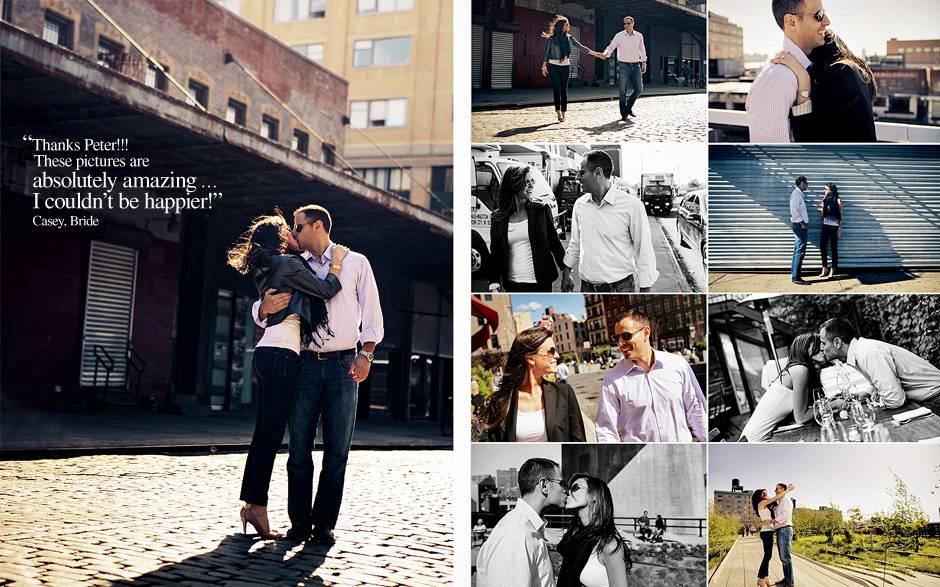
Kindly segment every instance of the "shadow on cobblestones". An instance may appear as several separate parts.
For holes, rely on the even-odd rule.
[[[527,134],[539,131],[558,123],[548,123],[539,125],[509,129],[496,133],[495,137],[502,138],[507,138],[522,134]]]

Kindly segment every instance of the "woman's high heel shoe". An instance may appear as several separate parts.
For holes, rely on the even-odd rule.
[[[251,524],[261,539],[275,539],[280,538],[280,535],[264,528],[257,516],[247,505],[240,510],[240,517],[243,527],[243,533],[247,533],[247,525]]]

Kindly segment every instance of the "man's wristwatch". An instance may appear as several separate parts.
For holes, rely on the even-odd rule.
[[[367,358],[367,359],[370,363],[373,362],[374,358],[374,354],[370,352],[364,351],[366,350],[361,350],[358,354],[363,356]]]
[[[803,91],[798,91],[798,96],[805,98],[810,98],[810,91],[808,90],[801,90]]]

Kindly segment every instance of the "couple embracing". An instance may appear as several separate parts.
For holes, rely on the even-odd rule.
[[[285,536],[289,540],[334,544],[334,530],[341,505],[346,467],[355,422],[358,386],[369,375],[374,348],[384,335],[383,320],[372,267],[364,256],[330,241],[332,221],[327,209],[311,204],[295,211],[293,231],[280,214],[258,218],[228,253],[228,264],[243,274],[250,274],[261,298],[251,309],[257,325],[265,330],[253,353],[252,370],[258,385],[256,426],[247,457],[240,497],[246,504],[239,512],[244,531],[249,523],[263,539],[281,538],[271,527],[267,513],[268,489],[276,456],[287,426],[290,432],[288,471],[288,512],[292,526]],[[312,450],[321,418],[323,431],[323,456],[315,503],[311,507],[313,478]]]
[[[788,485],[781,483],[776,485],[774,497],[768,497],[766,489],[757,489],[752,496],[752,503],[755,511],[761,521],[762,526],[759,533],[763,544],[763,556],[758,572],[758,587],[769,587],[773,585],[784,587],[793,587],[795,583],[793,569],[791,553],[791,544],[793,536],[792,519],[793,504],[790,498],[784,499],[786,495],[796,488],[793,484]],[[783,579],[775,584],[769,582],[769,567],[775,535],[777,540],[778,555],[782,566]]]

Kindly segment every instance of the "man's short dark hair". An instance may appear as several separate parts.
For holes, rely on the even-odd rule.
[[[825,330],[830,340],[834,340],[836,337],[841,338],[843,342],[848,343],[857,336],[855,328],[846,318],[836,317],[828,320],[821,325],[820,330]]]
[[[778,26],[781,30],[784,30],[784,18],[786,14],[792,14],[797,15],[801,14],[806,0],[772,0],[772,12]]]
[[[652,324],[646,314],[635,308],[631,308],[617,316],[615,324],[619,324],[622,320],[627,319],[637,325],[641,325],[646,327],[650,327],[652,333]]]
[[[312,222],[321,221],[325,230],[329,235],[331,228],[331,217],[328,211],[320,205],[308,205],[297,209],[294,213],[295,216],[303,211],[308,222]]]
[[[611,157],[606,151],[600,150],[593,150],[584,155],[588,163],[588,171],[592,171],[596,168],[601,168],[605,178],[610,178],[613,170],[613,163]]]
[[[796,187],[800,187],[799,186],[804,183],[808,183],[805,177],[801,175],[796,178],[795,183]]]
[[[554,479],[555,472],[559,467],[558,463],[546,458],[533,458],[526,461],[519,470],[518,477],[518,482],[521,495],[524,496],[531,494],[536,488],[541,479]]]
[[[782,487],[785,491],[788,486],[786,485],[788,484],[783,483],[779,483],[778,482],[777,487]]]

